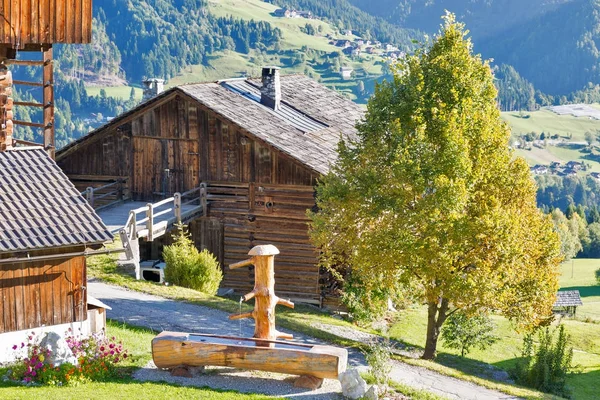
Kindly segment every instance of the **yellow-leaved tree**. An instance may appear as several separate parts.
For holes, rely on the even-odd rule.
[[[500,119],[492,73],[487,62],[472,53],[472,45],[462,24],[448,14],[442,27],[431,43],[399,63],[394,70],[393,80],[382,83],[369,101],[364,121],[358,124],[358,139],[340,143],[338,161],[317,186],[319,212],[312,214],[311,237],[321,251],[323,264],[332,268],[342,265],[349,266],[353,279],[364,286],[363,294],[367,299],[373,291],[387,294],[406,287],[428,307],[427,339],[423,358],[434,358],[440,329],[447,317],[457,310],[472,312],[484,310],[500,312],[526,330],[549,320],[558,285],[558,265],[561,260],[559,240],[551,220],[536,207],[536,189],[525,160],[514,156],[509,147],[509,128]]]

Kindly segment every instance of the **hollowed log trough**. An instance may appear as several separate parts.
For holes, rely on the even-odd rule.
[[[183,365],[195,367],[208,366],[220,366],[283,373],[294,375],[306,375],[318,378],[338,379],[338,375],[346,370],[347,360],[348,355],[345,349],[330,346],[314,345],[261,339],[163,331],[152,340],[152,352],[155,365],[160,368],[169,369]]]
[[[292,339],[292,335],[278,331],[275,326],[275,308],[277,304],[293,308],[294,304],[290,301],[279,298],[274,292],[274,256],[280,253],[274,245],[260,245],[250,250],[251,259],[232,264],[229,268],[239,268],[250,265],[255,265],[255,285],[253,291],[242,297],[243,302],[254,298],[255,304],[253,312],[233,315],[229,319],[251,318],[255,320],[254,338],[245,338],[202,334],[171,332],[163,332],[152,340],[152,352],[155,365],[160,368],[171,369],[182,366],[200,367],[205,366],[221,366],[284,373],[318,378],[316,384],[317,388],[324,378],[337,379],[339,374],[347,369],[347,350],[330,346],[313,345],[290,342],[277,341],[278,338]],[[295,384],[303,388],[305,379]]]

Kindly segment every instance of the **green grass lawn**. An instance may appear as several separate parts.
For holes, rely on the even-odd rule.
[[[597,284],[595,278],[595,271],[600,268],[600,259],[574,259],[562,264],[562,275],[560,279],[561,290],[579,290],[584,305],[577,308],[577,317],[583,319],[588,318],[600,323],[600,285]],[[600,342],[598,342],[596,346],[600,354]]]
[[[217,390],[206,388],[198,388],[186,387],[160,382],[148,382],[144,383],[136,381],[131,378],[131,372],[136,368],[143,367],[151,358],[150,342],[156,334],[146,329],[139,328],[109,321],[107,331],[109,335],[113,335],[122,340],[125,348],[129,351],[130,356],[127,363],[121,366],[122,377],[106,382],[97,382],[81,384],[77,386],[59,387],[25,387],[6,382],[0,381],[0,399],[21,399],[26,400],[37,399],[56,400],[107,399],[187,399],[226,400],[234,398],[240,400],[274,399],[274,397],[254,394],[242,394],[237,392]]]
[[[458,374],[479,375],[487,369],[482,364],[489,364],[508,371],[513,368],[520,355],[520,350],[522,343],[522,335],[515,332],[509,321],[501,316],[491,316],[497,325],[496,335],[502,339],[486,350],[475,349],[464,358],[459,356],[459,351],[444,347],[442,340],[438,344],[439,357],[435,360],[444,367],[458,371]],[[577,319],[562,319],[570,336],[574,351],[574,363],[580,368],[581,373],[570,376],[568,383],[572,390],[575,399],[597,399],[600,392],[600,323],[587,323]],[[600,286],[595,285],[594,271],[600,266],[600,260],[576,259],[573,263],[569,262],[562,265],[562,275],[560,279],[561,290],[580,290],[584,305],[578,309],[578,318],[585,317],[596,318],[600,313]],[[399,319],[390,330],[390,336],[409,345],[419,348],[424,348],[426,325],[426,310],[423,306],[400,312]],[[573,268],[573,278],[571,278],[571,268]]]

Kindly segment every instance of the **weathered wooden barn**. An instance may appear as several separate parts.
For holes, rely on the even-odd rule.
[[[41,144],[53,157],[55,148],[54,131],[54,86],[52,44],[57,43],[66,43],[75,44],[90,43],[92,38],[92,0],[5,0],[0,2],[0,151],[11,148],[20,143],[28,145],[35,144],[13,139],[13,126],[27,126],[41,130],[42,136]],[[42,68],[38,81],[12,81],[10,72],[6,66],[22,66]],[[11,98],[11,87],[13,83],[27,91],[37,90],[41,91],[41,102],[13,102]],[[13,107],[30,107],[43,109],[43,121],[21,121],[13,118]],[[17,59],[18,52],[38,52],[42,59]]]
[[[245,258],[254,245],[272,243],[282,251],[276,259],[276,280],[278,293],[296,300],[319,304],[323,301],[322,278],[317,261],[317,250],[309,243],[306,210],[315,207],[314,186],[318,177],[327,171],[336,157],[336,149],[339,138],[355,136],[355,124],[363,115],[362,107],[303,75],[280,76],[278,67],[263,68],[262,79],[233,79],[210,83],[182,85],[164,92],[59,151],[56,156],[58,164],[75,184],[83,188],[117,180],[126,181],[125,196],[136,200],[153,201],[196,188],[202,183],[206,184],[208,206],[203,216],[189,225],[197,246],[211,249],[225,266]],[[223,287],[242,292],[252,288],[252,271],[224,269]],[[143,258],[160,258],[160,245],[141,244]]]
[[[0,151],[0,339],[3,345],[9,344],[3,335],[12,332],[81,322],[87,319],[86,270],[84,251],[100,247],[113,238],[100,219],[56,164],[41,147]]]

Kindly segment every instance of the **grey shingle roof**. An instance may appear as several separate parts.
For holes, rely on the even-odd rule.
[[[0,252],[23,251],[83,244],[96,244],[112,240],[112,236],[94,211],[47,153],[41,147],[0,152]]]
[[[557,291],[557,298],[554,304],[554,308],[555,307],[578,306],[583,304],[578,290],[572,290],[568,291]]]
[[[322,129],[305,131],[298,129],[298,125],[277,115],[273,111],[248,97],[232,91],[217,83],[209,83],[182,85],[177,88],[254,135],[320,173],[326,173],[331,163],[335,162],[337,144],[341,136],[348,138],[356,138],[356,130],[354,126],[358,120],[362,118],[364,111],[360,106],[333,91],[302,75],[288,75],[281,77],[282,102],[297,111],[326,126]],[[260,80],[253,79],[245,81],[260,89]]]

